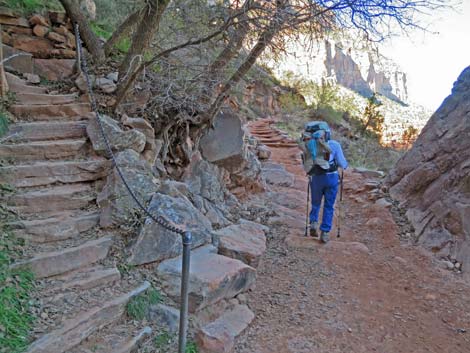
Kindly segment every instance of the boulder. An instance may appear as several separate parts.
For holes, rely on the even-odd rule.
[[[232,298],[239,294],[248,290],[255,282],[256,272],[253,268],[245,264],[240,261],[216,254],[216,248],[208,245],[192,251],[191,256],[191,264],[189,272],[189,311],[193,313],[210,305],[217,303],[222,300]],[[176,258],[163,261],[157,268],[157,274],[162,281],[163,289],[169,296],[178,301],[180,297],[181,271],[182,261],[180,256]]]
[[[411,149],[403,156],[389,175],[386,181],[390,189],[391,196],[400,201],[402,206],[407,208],[407,216],[414,227],[418,242],[434,252],[447,255],[450,248],[454,254],[458,254],[458,262],[466,264],[470,263],[470,254],[467,250],[470,246],[470,125],[468,119],[468,111],[470,111],[470,67],[466,67],[454,85],[451,96],[447,97],[439,108],[429,120]]]
[[[255,268],[258,266],[260,257],[263,255],[266,250],[266,238],[264,230],[265,227],[256,223],[245,221],[244,223],[231,225],[213,232],[218,238],[218,250],[219,254],[239,260]]]
[[[107,178],[105,186],[97,198],[97,202],[101,209],[100,224],[104,227],[109,227],[127,224],[135,221],[133,218],[141,211],[135,202],[124,185],[116,169],[114,167]],[[140,157],[138,153],[129,149],[116,154],[116,162],[130,187],[140,202],[145,205],[150,199],[152,195],[158,188],[158,181],[153,176],[150,165]]]
[[[121,129],[116,121],[110,117],[105,115],[101,115],[101,122],[110,146],[113,151],[122,151],[127,149],[131,149],[139,153],[143,151],[145,146],[146,138],[144,134],[136,130],[131,130],[125,131]],[[87,133],[92,143],[94,151],[101,155],[107,155],[106,145],[99,126],[96,119],[91,119],[87,127]]]
[[[261,164],[254,153],[247,149],[240,170],[232,172],[230,176],[232,184],[231,185],[232,188],[237,187],[243,187],[248,192],[260,192],[265,190],[265,183],[262,177],[261,168]]]
[[[229,178],[228,173],[223,169],[201,158],[200,153],[195,153],[183,177],[183,181],[188,185],[191,200],[202,213],[208,217],[213,225],[218,227],[230,224],[229,220],[236,218],[236,210],[239,206],[237,201],[226,188],[225,184]]]
[[[75,59],[39,59],[35,58],[33,61],[34,68],[34,72],[40,76],[50,81],[59,81],[69,77],[73,74]]]
[[[173,197],[156,192],[153,196],[149,206],[149,211],[156,216],[160,215],[177,225],[180,225],[191,232],[193,237],[192,246],[194,248],[211,242],[212,238],[211,234],[212,228],[208,219],[197,209],[192,204],[185,196]],[[130,256],[128,262],[133,265],[139,265],[159,261],[177,256],[182,253],[182,241],[181,236],[166,229],[148,217],[136,241],[130,248]]]
[[[242,124],[240,118],[234,113],[221,111],[217,116],[215,120],[214,129],[209,130],[200,142],[203,157],[209,161],[225,167],[235,166],[243,161],[244,145],[243,140],[244,136],[244,132],[242,128]]]

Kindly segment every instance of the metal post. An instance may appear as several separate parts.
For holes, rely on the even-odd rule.
[[[192,238],[191,232],[187,231],[182,235],[183,245],[182,265],[181,288],[181,301],[180,312],[179,335],[179,346],[178,353],[185,353],[187,336],[188,322],[188,303],[189,281],[190,257]]]
[[[304,236],[307,237],[309,234],[309,213],[310,195],[310,186],[311,178],[309,175],[308,180],[307,195],[306,214],[306,219],[305,232]]]
[[[341,169],[340,184],[340,198],[339,202],[338,219],[338,227],[337,238],[340,238],[341,234],[341,209],[343,198],[343,169]]]

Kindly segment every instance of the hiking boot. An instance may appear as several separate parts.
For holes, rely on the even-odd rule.
[[[310,224],[310,236],[314,237],[318,237],[319,236],[318,227],[318,222],[314,222]]]
[[[329,238],[329,233],[324,231],[322,231],[321,234],[320,238],[321,242],[326,244],[327,242],[328,244]]]

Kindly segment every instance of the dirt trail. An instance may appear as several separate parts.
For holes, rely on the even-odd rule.
[[[397,353],[440,352],[470,352],[470,286],[465,284],[456,273],[440,269],[432,257],[416,247],[399,242],[398,229],[388,208],[374,201],[370,190],[378,182],[356,172],[346,171],[342,223],[342,238],[336,239],[336,228],[331,233],[333,241],[323,246],[316,239],[304,237],[306,179],[300,166],[299,151],[290,140],[271,127],[268,121],[258,121],[249,126],[252,134],[271,147],[273,161],[284,165],[296,178],[291,188],[273,186],[270,201],[280,216],[272,226],[273,236],[259,269],[256,287],[250,294],[250,302],[257,315],[254,323],[238,340],[236,352],[241,353],[378,352]]]

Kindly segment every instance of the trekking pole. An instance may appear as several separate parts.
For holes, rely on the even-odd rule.
[[[337,238],[340,238],[341,230],[341,206],[343,198],[343,169],[341,169],[340,186],[340,199],[338,211],[338,229]]]
[[[309,232],[309,211],[310,193],[310,177],[309,175],[308,180],[307,195],[306,214],[306,218],[305,233],[305,237],[307,237]]]

